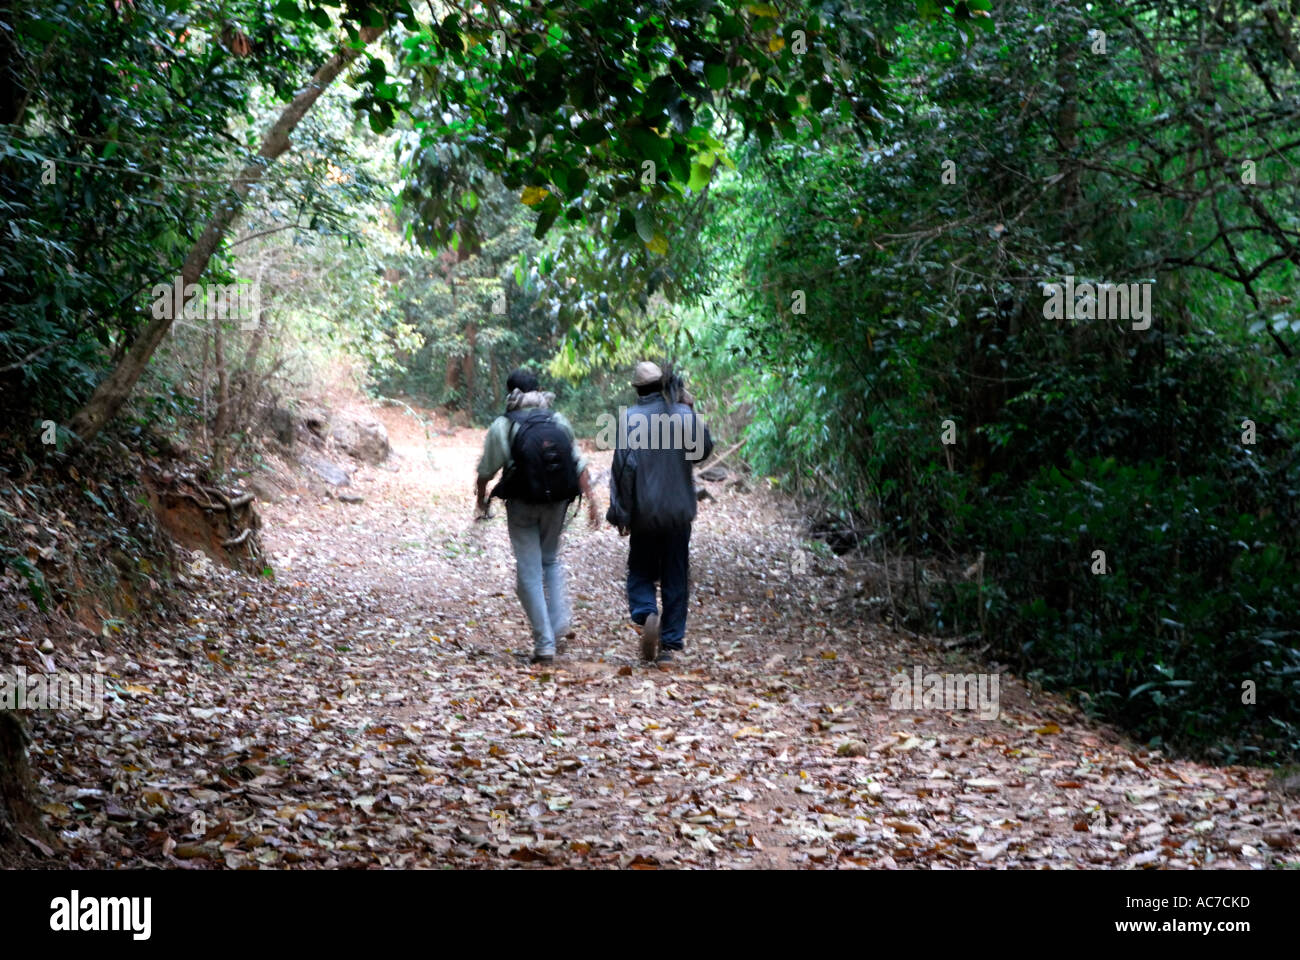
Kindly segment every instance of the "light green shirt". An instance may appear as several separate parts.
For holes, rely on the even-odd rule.
[[[489,428],[485,441],[483,453],[478,465],[477,471],[480,478],[486,480],[490,479],[499,471],[510,466],[512,462],[510,448],[517,426],[505,415],[497,417]],[[571,442],[578,475],[580,476],[587,466],[587,459],[579,450],[571,425],[562,414],[552,411],[556,422],[567,434]]]

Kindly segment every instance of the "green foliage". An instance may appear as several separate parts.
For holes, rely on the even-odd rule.
[[[226,193],[233,173],[252,160],[267,122],[346,35],[348,47],[364,49],[360,27],[392,29],[350,72],[357,109],[374,132],[402,130],[406,182],[401,207],[410,236],[436,252],[447,246],[477,256],[501,211],[482,201],[502,182],[537,240],[558,224],[588,228],[586,237],[569,231],[531,275],[520,310],[543,302],[551,321],[590,341],[585,349],[617,352],[627,310],[645,309],[657,293],[689,299],[701,290],[699,262],[689,237],[714,174],[728,166],[735,135],[764,146],[808,129],[879,130],[887,59],[873,23],[850,4],[699,3],[673,8],[641,1],[468,3],[440,13],[399,0],[357,0],[344,6],[313,0],[239,0],[216,7],[180,0],[148,0],[93,8],[48,0],[22,9],[4,26],[15,87],[0,107],[0,200],[8,219],[0,238],[0,292],[21,306],[0,321],[0,374],[8,401],[59,420],[78,406],[146,319],[145,290],[172,279]],[[365,202],[374,185],[334,174],[347,146],[313,130],[310,119],[294,132],[297,143],[251,196],[249,222],[320,235],[343,233],[344,205]],[[381,369],[397,350],[411,350],[409,317],[392,318],[391,335],[380,325],[352,340]],[[365,318],[383,315],[379,288],[359,282],[351,299],[340,282],[329,304]],[[453,316],[435,320],[432,339],[475,354],[474,334]],[[924,3],[919,13],[988,28],[978,5]],[[227,281],[234,263],[228,247],[211,262],[210,279]],[[478,405],[470,375],[461,401]],[[470,273],[470,281],[489,280],[500,260],[490,270]],[[511,330],[495,330],[503,350]]]
[[[21,577],[34,601],[42,612],[49,611],[49,592],[44,574],[19,552],[4,545],[0,550],[0,572],[6,567],[11,568]]]
[[[388,261],[400,276],[389,293],[390,319],[409,325],[420,345],[398,352],[393,368],[380,380],[380,390],[405,392],[427,402],[464,409],[481,418],[499,412],[506,374],[519,364],[541,365],[555,347],[554,323],[539,306],[535,271],[523,269],[539,248],[527,209],[492,177],[477,178],[474,196],[482,237],[434,259],[409,247]]]
[[[255,1],[226,4],[220,13],[196,4],[141,0],[128,5],[90,5],[56,2],[19,6],[5,27],[13,46],[12,74],[19,83],[7,97],[0,132],[0,204],[6,223],[0,234],[0,297],[8,306],[0,323],[0,377],[9,414],[21,407],[55,419],[78,406],[96,382],[109,351],[128,339],[144,317],[150,285],[171,280],[228,181],[230,160],[248,157],[250,141],[230,133],[252,117],[252,91],[259,85],[289,93],[299,84],[305,66],[321,55],[309,38],[278,34]],[[229,23],[245,22],[260,56],[238,57],[219,39]]]
[[[1157,742],[1192,745],[1225,759],[1278,757],[1300,746],[1300,621],[1300,590],[1293,516],[1281,517],[1267,509],[1252,513],[1230,499],[1217,477],[1181,476],[1163,460],[1130,465],[1094,458],[1071,461],[1065,470],[1046,466],[1020,489],[995,500],[979,530],[994,562],[990,572],[998,587],[990,597],[988,615],[998,647],[1046,681],[1087,691],[1095,708]],[[1256,684],[1257,704],[1242,704],[1242,681]],[[1093,551],[1103,551],[1107,573],[1095,573]],[[1298,474],[1282,494],[1293,504]],[[1237,734],[1229,745],[1221,743],[1226,730]]]
[[[1088,18],[1053,4],[1014,4],[999,9],[996,35],[972,34],[964,52],[933,28],[900,27],[894,69],[913,81],[895,89],[901,112],[885,124],[873,149],[831,131],[736,155],[740,176],[713,181],[701,252],[716,276],[716,311],[683,315],[699,346],[692,358],[697,377],[728,384],[749,421],[744,454],[756,468],[804,494],[826,522],[870,531],[862,546],[917,557],[960,571],[984,553],[982,580],[957,577],[926,595],[902,589],[912,627],[943,630],[978,625],[1003,658],[1055,685],[1077,689],[1098,712],[1162,743],[1222,757],[1274,758],[1297,749],[1296,651],[1300,646],[1300,533],[1294,498],[1300,481],[1300,369],[1283,335],[1291,333],[1294,239],[1272,225],[1292,222],[1300,188],[1293,168],[1270,166],[1268,191],[1243,192],[1238,157],[1265,153],[1299,160],[1287,125],[1268,104],[1279,91],[1300,89],[1277,51],[1252,60],[1247,41],[1264,25],[1245,7],[1210,25],[1196,9],[1098,6]],[[1065,278],[1154,283],[1154,323],[1148,331],[1116,320],[1047,320],[1042,285]],[[1175,37],[1207,28],[1222,45],[1191,58]],[[1114,572],[1095,577],[1088,567],[1093,549],[1104,550]],[[1110,33],[1110,54],[1091,54],[1090,28]],[[1258,684],[1258,705],[1241,704],[1243,680]],[[1241,442],[1246,418],[1258,426],[1257,444]],[[1207,83],[1217,98],[1213,112],[1202,111]]]
[[[534,236],[542,240],[557,223],[567,227],[554,252],[561,271],[539,265],[544,297],[560,322],[587,353],[616,351],[633,315],[648,308],[656,293],[682,304],[697,302],[706,278],[695,239],[702,202],[719,172],[733,166],[733,144],[748,141],[764,149],[805,129],[816,135],[843,128],[862,138],[882,129],[889,22],[895,15],[916,18],[916,5],[887,3],[869,19],[851,3],[819,2],[774,5],[739,2],[662,5],[638,0],[600,2],[467,4],[404,40],[396,72],[373,60],[369,77],[376,83],[357,102],[380,130],[395,122],[394,108],[408,112],[419,137],[404,198],[413,236],[430,246],[480,243],[479,208],[472,202],[484,174],[496,176],[536,213]],[[989,29],[991,20],[972,5],[925,3],[919,12]]]

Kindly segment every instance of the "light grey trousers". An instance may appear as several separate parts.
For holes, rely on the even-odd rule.
[[[560,541],[567,504],[530,504],[519,501],[506,501],[507,527],[516,561],[517,593],[531,625],[535,655],[554,655],[556,636],[561,636],[570,628],[571,610],[567,594],[565,570],[559,558]]]

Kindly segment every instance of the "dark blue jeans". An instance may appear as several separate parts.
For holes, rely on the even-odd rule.
[[[643,624],[650,613],[656,612],[656,583],[661,586],[663,605],[660,627],[660,643],[663,648],[682,649],[687,616],[690,525],[681,528],[660,532],[631,531],[630,536],[627,582],[627,593],[631,617],[634,623]]]

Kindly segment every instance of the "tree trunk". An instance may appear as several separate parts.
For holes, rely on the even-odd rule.
[[[211,338],[209,332],[205,330],[203,336],[203,342],[202,359],[197,389],[201,404],[201,411],[200,424],[204,449],[208,449],[210,446],[207,377],[210,343]]]
[[[466,328],[467,351],[462,359],[463,379],[465,386],[465,408],[472,416],[474,412],[477,329],[477,325],[472,322]]]
[[[230,401],[229,378],[225,357],[223,321],[214,318],[212,325],[214,369],[217,382],[216,408],[213,426],[213,464],[217,480],[224,471],[225,440],[230,431]]]
[[[449,399],[459,385],[459,378],[461,366],[459,357],[452,355],[447,358],[445,369],[444,384],[445,394]]]
[[[445,374],[445,395],[452,406],[451,397],[461,380],[462,365],[462,358],[454,355],[448,357]],[[457,312],[457,301],[454,271],[454,267],[448,264],[445,268],[445,275],[449,288],[451,300],[451,313],[454,318]]]
[[[186,258],[180,273],[183,285],[195,284],[242,209],[249,191],[263,176],[269,165],[289,148],[291,133],[323,91],[359,54],[359,50],[343,47],[316,71],[311,81],[290,103],[264,137],[257,159],[245,167]],[[85,406],[73,418],[68,426],[81,443],[88,443],[118,412],[131,393],[155,351],[171,327],[172,318],[153,318],[137,338],[125,356],[108,377],[100,383]],[[367,44],[382,33],[382,28],[367,27],[360,30],[361,39]]]
[[[1079,146],[1077,39],[1072,37],[1058,47],[1057,64],[1057,80],[1062,92],[1056,115],[1057,137],[1061,150],[1061,171],[1063,175],[1058,190],[1058,207],[1063,216],[1062,226],[1063,240],[1071,243],[1077,235],[1077,225],[1074,218],[1080,199],[1080,171],[1077,154]]]
[[[236,407],[232,414],[232,421],[240,428],[246,430],[251,427],[254,414],[255,402],[260,389],[257,374],[257,363],[267,330],[266,309],[259,307],[256,324],[240,369],[236,371],[237,396]],[[265,272],[265,260],[259,266],[257,281],[258,287]]]
[[[1061,92],[1056,117],[1056,133],[1061,152],[1060,160],[1062,177],[1058,187],[1057,204],[1061,226],[1061,239],[1068,249],[1076,240],[1078,232],[1077,216],[1080,204],[1080,171],[1077,154],[1079,147],[1078,90],[1078,44],[1081,39],[1073,35],[1075,23],[1072,19],[1064,28],[1067,32],[1065,40],[1058,45],[1057,62],[1057,79]],[[1068,349],[1071,361],[1078,359],[1085,335],[1085,327],[1075,321],[1067,330]]]

